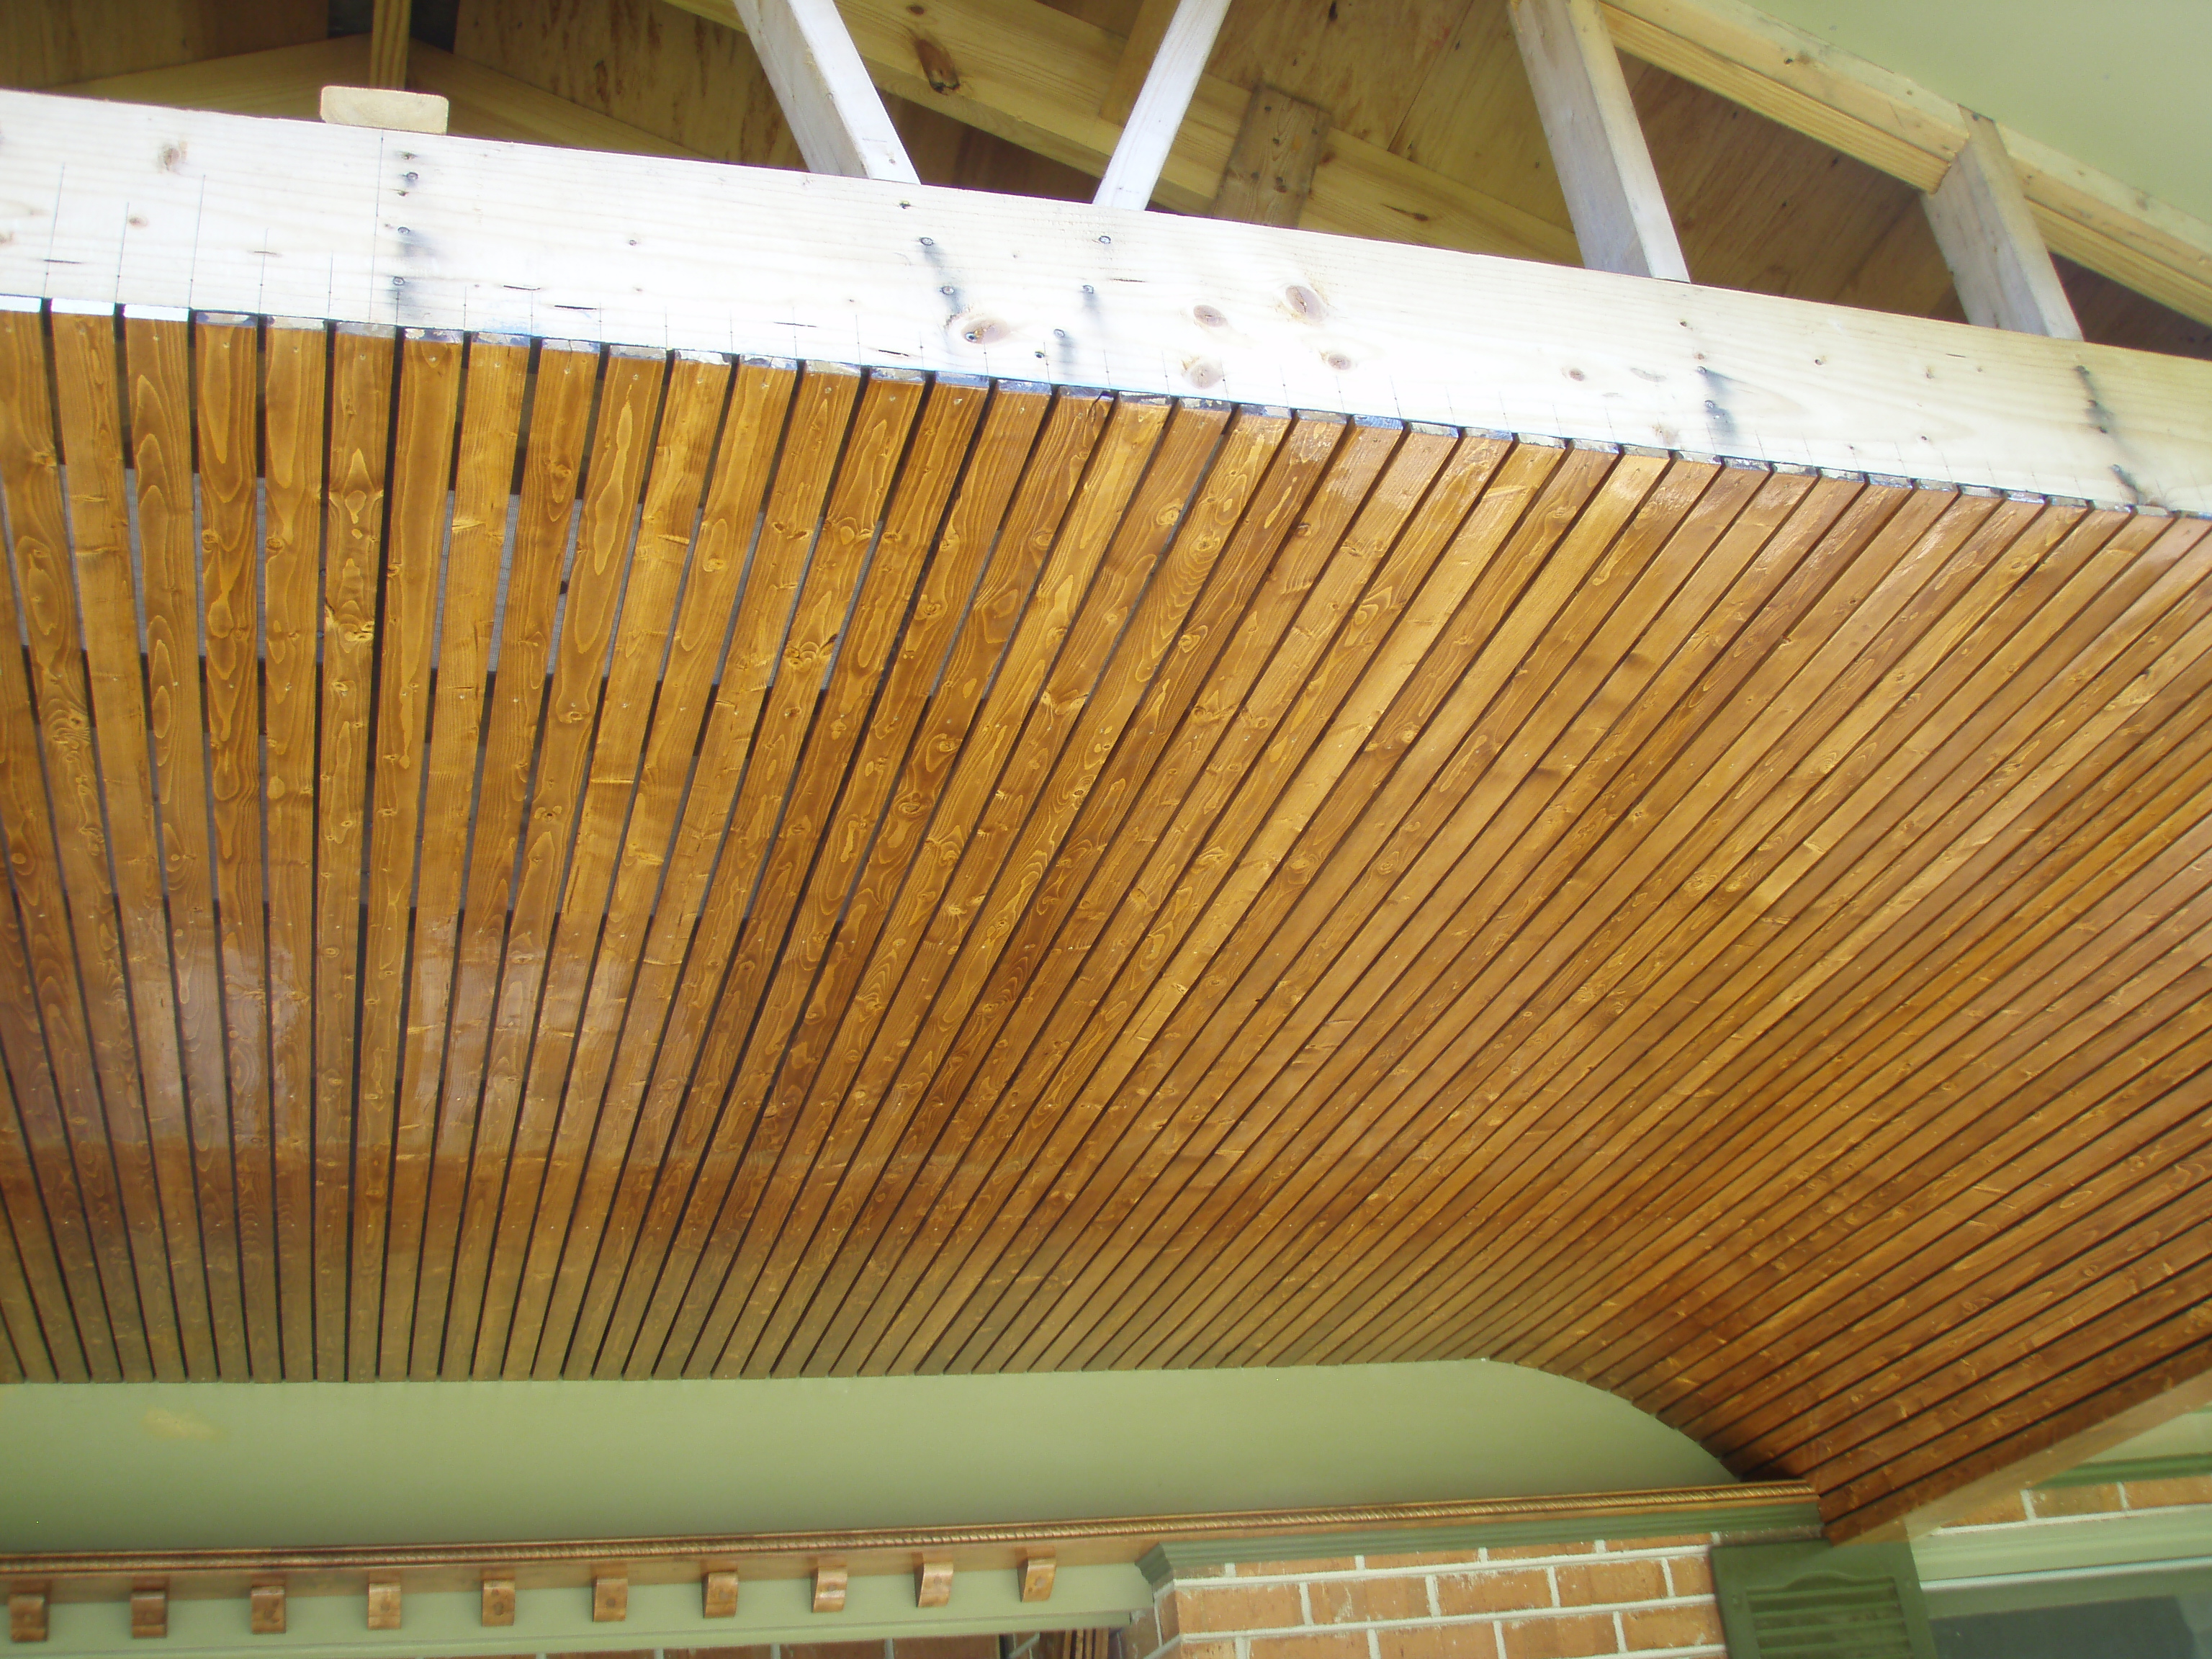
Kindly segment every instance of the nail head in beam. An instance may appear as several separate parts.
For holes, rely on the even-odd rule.
[[[401,1627],[403,1613],[403,1594],[401,1582],[396,1577],[373,1577],[368,1583],[366,1611],[368,1628],[373,1630],[395,1630]]]
[[[389,89],[331,85],[323,88],[320,97],[320,117],[326,124],[443,134],[448,130],[449,102],[443,95]]]
[[[1509,15],[1586,268],[1686,281],[1690,276],[1598,0],[1509,0]]]
[[[1027,1557],[1022,1564],[1020,1580],[1020,1599],[1025,1602],[1041,1602],[1049,1600],[1053,1592],[1056,1570],[1056,1558],[1050,1553]]]
[[[370,79],[374,87],[398,88],[405,87],[411,17],[411,0],[374,0],[370,40]]]
[[[1975,325],[2075,340],[2082,338],[2077,319],[2027,201],[2019,173],[1996,124],[1985,117],[1964,111],[1969,140],[1935,191],[1923,198],[1925,210],[1967,318]]]
[[[480,1623],[485,1626],[509,1626],[514,1623],[516,1607],[515,1581],[510,1575],[483,1577],[480,1591]]]
[[[255,1635],[283,1634],[287,1629],[287,1588],[283,1579],[263,1579],[255,1581],[249,1588],[250,1631]]]
[[[734,0],[735,7],[810,172],[918,184],[918,176],[833,0]]]
[[[738,1576],[733,1570],[709,1569],[702,1577],[702,1616],[708,1618],[729,1618],[736,1616],[738,1604]]]
[[[166,1581],[146,1581],[133,1585],[131,1599],[131,1636],[135,1638],[159,1638],[166,1637],[167,1631],[167,1589]]]
[[[848,1583],[848,1571],[843,1561],[825,1561],[817,1564],[815,1571],[812,1609],[816,1613],[842,1612],[846,1603]]]
[[[11,1589],[9,1597],[10,1640],[15,1643],[45,1642],[48,1637],[48,1612],[47,1587],[43,1583],[33,1586],[19,1586]]]
[[[955,1568],[951,1559],[925,1558],[919,1565],[917,1571],[917,1606],[924,1608],[948,1606],[951,1597]]]
[[[1096,205],[1143,210],[1149,203],[1197,88],[1228,6],[1228,0],[1179,0],[1093,199]]]
[[[620,1571],[596,1575],[593,1583],[592,1617],[596,1622],[619,1622],[626,1620],[628,1610],[628,1581],[626,1572]]]

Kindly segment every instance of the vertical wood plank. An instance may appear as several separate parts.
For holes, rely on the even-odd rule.
[[[267,886],[264,855],[260,597],[257,517],[259,476],[260,346],[252,319],[203,315],[194,324],[201,556],[201,625],[204,631],[209,811],[220,942],[224,1057],[228,1075],[237,1239],[249,1370],[255,1381],[283,1376],[270,1073]]]
[[[410,1374],[432,1156],[436,1147],[441,1079],[458,970],[457,951],[487,697],[492,690],[492,649],[531,348],[520,337],[479,335],[470,339],[449,552],[446,564],[434,701],[429,718],[422,830],[424,849],[415,893],[411,976],[395,1109],[390,1226],[386,1244],[378,1375],[397,1378]]]
[[[92,773],[81,780],[98,793],[83,800],[75,817],[81,851],[71,907],[112,904],[120,933],[100,945],[120,954],[122,973],[111,980],[111,1064],[102,1079],[109,1097],[123,1096],[125,1118],[143,1121],[174,1308],[179,1373],[198,1380],[216,1374],[185,1083],[181,1068],[161,883],[126,494],[115,320],[112,313],[57,313],[53,317],[56,387],[70,514],[71,568],[85,628],[81,643],[89,698]],[[153,1291],[142,1266],[142,1300]]]
[[[270,1139],[283,1376],[291,1382],[316,1377],[315,1209],[317,727],[319,722],[326,394],[331,339],[321,322],[279,319],[267,327],[264,371],[266,520],[261,552],[264,609],[265,838],[267,874]]]
[[[198,555],[195,531],[194,458],[189,328],[185,320],[125,316],[125,332],[143,606],[148,716],[184,1073],[190,1103],[194,1177],[218,1374],[226,1380],[244,1380],[248,1369],[234,1183],[222,988],[204,753]]]
[[[1264,83],[1254,87],[1231,155],[1208,216],[1287,228],[1297,227],[1324,149],[1331,121],[1328,110]]]
[[[389,328],[341,324],[332,338],[322,585],[322,664],[315,793],[314,933],[313,1253],[315,1376],[333,1382],[348,1376],[350,1217],[356,1101],[359,973],[372,708],[396,344]]]
[[[1923,198],[1924,208],[1968,320],[1977,325],[2075,340],[2082,338],[2080,325],[2026,199],[2017,168],[2006,149],[1996,124],[1977,113],[1964,111],[1968,138],[1936,190]]]
[[[389,1364],[380,1347],[403,1006],[408,986],[408,946],[414,915],[425,771],[425,734],[445,548],[465,348],[458,334],[410,330],[402,341],[377,657],[372,811],[356,1060],[358,1080],[353,1135],[351,1276],[348,1299],[347,1376],[356,1381],[375,1377]],[[447,849],[426,843],[427,861],[441,860]]]

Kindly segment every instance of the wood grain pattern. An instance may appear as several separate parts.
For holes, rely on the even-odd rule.
[[[775,360],[74,308],[0,311],[0,480],[9,533],[0,654],[1,1374],[24,1378],[773,1376],[1501,1358],[1588,1379],[1677,1424],[1746,1474],[1810,1480],[1838,1538],[1863,1532],[2181,1383],[2211,1363],[2203,1210],[2212,1162],[2212,524],[2155,511],[1416,422]]]

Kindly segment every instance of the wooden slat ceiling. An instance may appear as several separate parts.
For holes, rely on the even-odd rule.
[[[1688,1430],[1741,1470],[1810,1478],[1839,1528],[1862,1527],[2211,1364],[2212,547],[2206,521],[1921,483],[1285,411],[842,368],[252,320],[0,316],[0,482],[9,529],[0,660],[0,1044],[13,1110],[0,1117],[0,1367],[23,1378],[744,1376],[1502,1358],[1599,1382]]]

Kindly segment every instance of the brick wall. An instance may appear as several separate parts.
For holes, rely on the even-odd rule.
[[[1710,1536],[1698,1535],[1222,1566],[1179,1572],[1125,1638],[1128,1659],[1581,1659],[1599,1655],[1718,1656],[1723,1651],[1709,1565]]]
[[[2030,1489],[1991,1503],[1959,1517],[1942,1530],[2060,1520],[2096,1515],[2169,1509],[2188,1505],[2212,1504],[2212,1474],[2185,1477]]]

